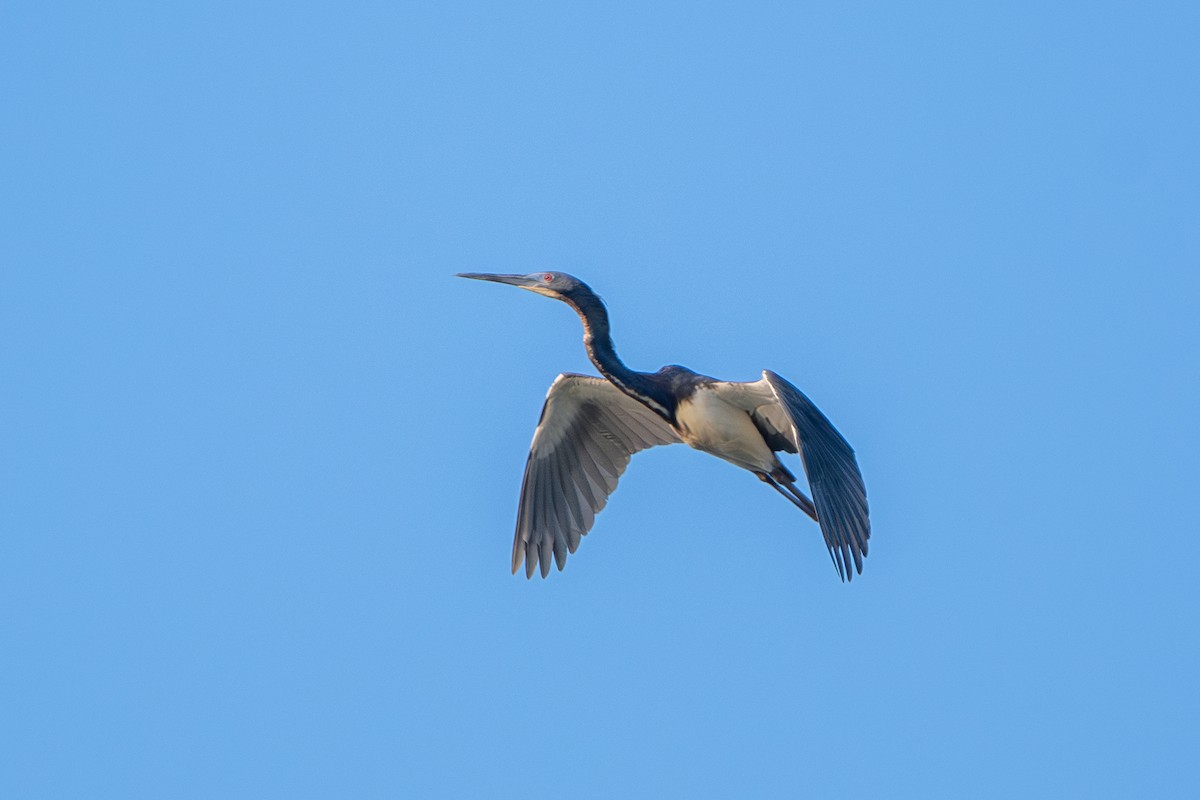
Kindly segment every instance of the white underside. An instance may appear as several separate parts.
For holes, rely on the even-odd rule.
[[[681,439],[691,447],[716,456],[751,471],[771,473],[780,464],[753,422],[748,411],[732,404],[721,398],[715,390],[700,386],[691,397],[680,403],[675,413]]]

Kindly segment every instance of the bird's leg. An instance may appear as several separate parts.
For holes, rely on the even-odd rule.
[[[771,486],[815,521],[819,521],[813,502],[790,483],[782,485],[770,475],[764,472],[755,472],[759,479]]]
[[[798,489],[792,483],[782,484],[786,490],[799,501],[798,505],[815,521],[819,521],[814,502]]]

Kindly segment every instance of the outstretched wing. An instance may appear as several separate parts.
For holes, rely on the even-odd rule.
[[[602,378],[566,373],[557,377],[548,393],[533,439],[522,486],[512,558],[514,574],[524,560],[526,576],[530,578],[539,564],[542,577],[549,575],[551,556],[562,570],[568,554],[574,552],[593,524],[595,515],[603,508],[634,453],[652,447],[681,441],[662,418]]]
[[[865,486],[852,448],[819,409],[797,387],[768,369],[760,382],[720,384],[726,396],[748,411],[771,449],[801,454],[822,533],[840,576],[845,580],[852,577],[851,564],[861,574],[863,557],[867,554],[870,529]]]
[[[803,461],[823,535],[841,575],[852,578],[849,561],[852,557],[855,568],[861,574],[863,557],[867,554],[870,529],[865,486],[852,448],[819,409],[797,388],[774,372],[765,370],[764,381],[769,385],[790,422],[792,443],[798,448]]]

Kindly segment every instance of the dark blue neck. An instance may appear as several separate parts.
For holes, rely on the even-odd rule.
[[[589,357],[601,374],[626,394],[642,403],[668,421],[672,421],[674,402],[653,375],[629,369],[617,355],[611,337],[609,320],[606,308],[600,298],[591,291],[574,293],[564,298],[578,313],[584,325],[584,344]]]

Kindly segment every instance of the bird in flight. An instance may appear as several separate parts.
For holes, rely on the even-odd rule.
[[[525,275],[460,273],[458,277],[508,284],[565,302],[577,312],[583,322],[585,350],[603,378],[571,373],[560,374],[550,387],[531,446],[521,490],[511,568],[515,574],[523,562],[527,578],[539,569],[545,579],[553,560],[561,571],[615,488],[632,455],[649,447],[682,442],[748,470],[817,521],[836,569],[843,582],[862,570],[862,559],[867,555],[870,527],[864,483],[852,448],[816,406],[796,387],[769,369],[755,382],[720,381],[674,364],[651,374],[631,370],[617,357],[611,337],[608,314],[602,299],[581,280],[559,271]],[[812,500],[797,485],[797,478],[776,456],[776,452],[800,454]]]

